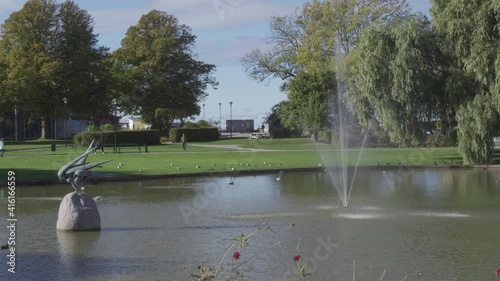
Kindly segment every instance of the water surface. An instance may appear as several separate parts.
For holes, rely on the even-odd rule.
[[[280,182],[275,180],[276,175],[248,176],[236,177],[232,186],[228,177],[187,178],[89,185],[85,190],[90,196],[103,196],[97,203],[101,214],[102,232],[57,232],[55,228],[60,199],[72,189],[65,185],[18,188],[17,266],[15,275],[7,273],[5,250],[0,258],[0,280],[191,280],[184,267],[194,272],[198,264],[216,265],[232,243],[232,238],[253,231],[264,223],[272,229],[254,237],[242,252],[240,262],[248,261],[240,268],[248,280],[295,280],[292,257],[297,254],[311,266],[311,280],[352,280],[354,260],[356,280],[378,280],[385,269],[385,280],[429,280],[494,280],[494,272],[499,262],[500,234],[500,174],[495,170],[467,169],[396,169],[392,170],[364,169],[358,171],[349,207],[343,208],[327,175],[321,172],[284,173]],[[4,191],[0,200],[0,219],[6,223],[7,202]],[[8,234],[6,227],[0,229],[0,240],[4,241]]]

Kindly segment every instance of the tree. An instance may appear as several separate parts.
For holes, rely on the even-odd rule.
[[[92,95],[99,95],[101,99],[107,100],[105,94],[106,90],[105,86],[95,87],[90,78],[93,72],[100,80],[106,71],[101,62],[106,53],[106,49],[97,47],[97,35],[93,34],[92,20],[89,14],[70,1],[59,4],[51,0],[31,0],[26,2],[22,9],[11,14],[1,27],[0,54],[0,65],[5,66],[5,74],[1,82],[4,91],[0,92],[10,103],[19,105],[30,112],[33,116],[41,119],[42,123],[41,138],[46,138],[48,120],[56,115],[65,112],[63,98],[67,98],[69,110],[79,113],[84,113],[95,107],[100,108],[96,97],[92,102]]]
[[[298,74],[291,82],[288,97],[289,102],[299,120],[299,123],[304,125],[310,131],[314,133],[324,128],[331,127],[331,119],[332,109],[337,107],[336,85],[335,74],[330,71],[317,71],[315,72],[305,72]]]
[[[182,112],[184,116],[174,116],[184,118],[199,114],[200,110],[198,103],[206,97],[206,90],[209,85],[215,88],[218,84],[212,75],[216,66],[195,60],[195,56],[191,50],[195,43],[196,36],[191,34],[191,30],[188,26],[180,24],[175,17],[164,12],[152,9],[148,14],[142,16],[137,25],[129,28],[120,48],[113,53],[115,63],[114,68],[118,78],[122,85],[120,103],[124,112],[141,115],[146,122],[155,123],[155,113],[159,108],[169,112]]]
[[[272,109],[271,113],[265,117],[265,121],[268,125],[269,133],[272,138],[287,138],[301,135],[301,130],[297,129],[293,130],[288,129],[282,124],[282,120],[279,113],[282,105],[284,101],[283,102],[276,104]]]
[[[303,9],[302,20],[304,27],[304,32],[298,50],[297,58],[300,64],[313,69],[320,67],[334,68],[341,61],[334,59],[338,56],[347,57],[352,50],[356,47],[359,35],[363,30],[375,22],[383,22],[387,24],[398,23],[401,17],[408,14],[409,7],[405,0],[326,0],[322,1],[314,0],[305,4]]]
[[[380,24],[367,28],[362,34],[358,42],[358,46],[354,52],[350,67],[351,74],[350,85],[350,90],[351,101],[363,123],[368,123],[369,117],[373,117],[380,121],[384,129],[388,132],[392,142],[401,145],[406,145],[409,140],[419,142],[423,141],[425,130],[425,124],[437,119],[444,121],[452,119],[459,104],[453,104],[450,97],[445,90],[446,64],[446,57],[440,49],[437,33],[431,28],[430,21],[423,16],[408,16],[400,25],[392,26],[385,24]]]
[[[432,0],[431,13],[433,17],[434,28],[441,33],[446,42],[454,42],[447,46],[447,54],[451,57],[452,79],[447,84],[455,89],[463,88],[455,98],[462,103],[457,113],[459,144],[459,150],[466,163],[479,163],[486,164],[490,161],[492,152],[491,139],[497,131],[498,116],[500,109],[500,86],[498,78],[500,71],[500,57],[498,52],[500,45],[500,24],[497,20],[500,16],[500,2],[495,0],[474,1],[460,0],[447,1],[443,0]]]
[[[272,45],[272,50],[268,52],[258,49],[253,50],[242,58],[241,62],[245,71],[250,78],[259,82],[269,81],[274,78],[280,78],[283,82],[280,90],[287,91],[289,80],[296,76],[297,73],[301,71],[301,66],[296,62],[296,57],[304,27],[301,22],[299,12],[297,11],[290,16],[278,17],[273,17],[270,24],[271,34],[268,39],[269,44]]]

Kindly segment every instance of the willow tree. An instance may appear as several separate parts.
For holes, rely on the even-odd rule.
[[[492,152],[492,137],[499,132],[497,123],[499,119],[500,105],[500,86],[499,82],[500,64],[500,25],[499,21],[500,15],[500,2],[495,0],[472,1],[464,0],[432,0],[431,12],[434,26],[444,37],[447,42],[452,42],[448,47],[448,54],[452,58],[451,65],[454,70],[454,79],[447,85],[456,89],[460,87],[452,86],[453,82],[470,81],[465,88],[468,92],[458,91],[459,95],[456,99],[462,99],[462,105],[457,113],[459,145],[459,150],[466,163],[490,163]]]
[[[444,90],[444,79],[447,74],[445,66],[447,58],[443,54],[438,43],[437,35],[432,29],[429,21],[424,16],[408,16],[400,25],[388,26],[384,24],[374,25],[363,32],[359,40],[357,48],[354,53],[351,68],[351,103],[362,103],[354,106],[360,118],[375,117],[389,134],[392,142],[401,145],[406,145],[409,141],[422,142],[426,124],[434,120],[450,120],[454,112],[445,110],[450,106],[450,98]]]
[[[178,22],[177,18],[162,11],[153,10],[142,16],[136,25],[130,27],[121,43],[121,47],[113,53],[117,78],[122,84],[120,102],[123,110],[128,113],[141,115],[143,120],[151,123],[164,119],[160,114],[155,117],[155,113],[176,112],[183,112],[183,118],[199,114],[200,110],[199,104],[207,95],[206,90],[208,86],[216,87],[218,83],[213,76],[215,65],[209,64],[196,60],[192,50],[195,44],[196,36],[192,34],[189,27]]]

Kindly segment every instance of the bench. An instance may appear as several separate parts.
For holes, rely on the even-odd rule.
[[[143,144],[137,143],[131,143],[127,144],[119,144],[117,145],[118,151],[118,153],[121,153],[121,148],[128,147],[137,147],[140,154],[141,151],[142,153],[141,147],[142,149]],[[147,146],[145,146],[145,149],[147,153]]]

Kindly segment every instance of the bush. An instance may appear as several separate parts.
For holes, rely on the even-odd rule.
[[[160,138],[160,142],[163,143],[170,141],[169,140],[169,138],[165,136],[161,136]]]
[[[453,137],[446,135],[438,134],[434,134],[432,135],[428,135],[425,142],[426,147],[452,147],[457,146],[457,142]]]
[[[219,139],[219,133],[217,129],[213,127],[211,128],[174,128],[170,129],[169,135],[169,139],[173,142],[179,142],[184,133],[188,141],[213,141]]]
[[[159,144],[160,140],[160,130],[142,130],[136,131],[128,130],[126,131],[116,131],[116,139],[117,145],[124,144],[139,143],[144,144]],[[114,145],[115,141],[115,131],[97,131],[95,132],[84,132],[75,134],[74,139],[74,143],[77,145],[88,146],[93,140],[97,140],[105,145]]]
[[[99,131],[99,127],[98,127],[94,125],[88,125],[86,129],[87,132],[94,132]]]
[[[103,131],[114,131],[114,128],[112,124],[106,123],[107,124],[103,124],[100,126],[100,130]]]

